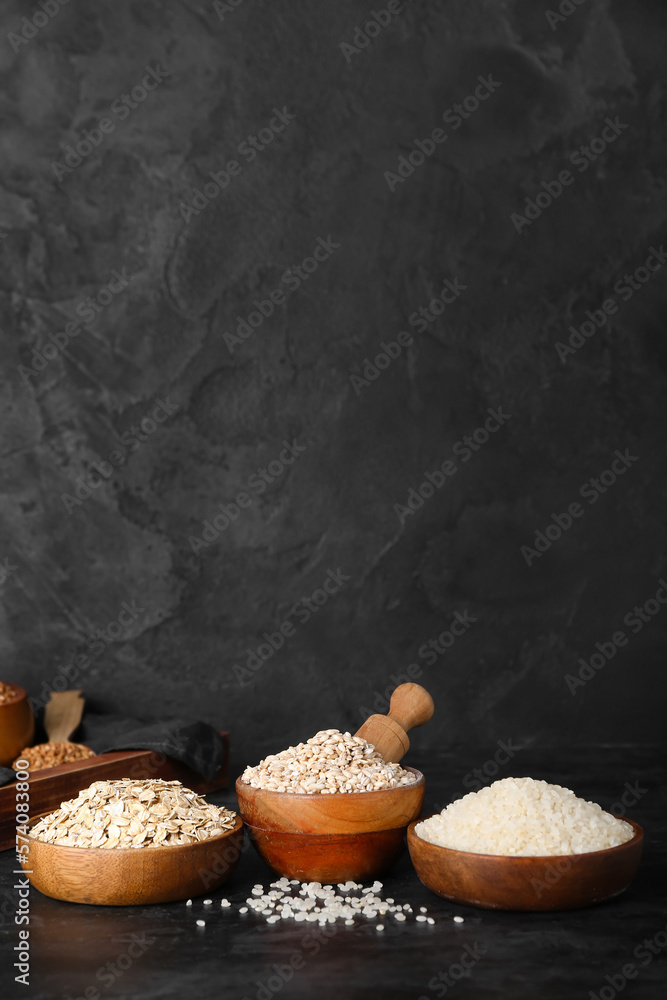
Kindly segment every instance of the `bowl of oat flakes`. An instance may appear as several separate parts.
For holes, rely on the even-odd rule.
[[[275,870],[285,877],[336,883],[373,877],[387,870],[404,850],[407,825],[420,814],[424,793],[424,777],[418,770],[386,761],[366,739],[331,729],[318,733],[306,742],[269,756],[253,767],[247,767],[235,784],[240,811],[252,841],[261,857]]]
[[[96,781],[51,813],[32,823],[27,834],[28,852],[20,857],[30,883],[44,894],[64,901],[102,905],[125,905],[168,902],[192,897],[216,889],[232,875],[242,851],[243,821],[234,811],[211,804],[176,780],[122,778]]]
[[[18,685],[0,681],[0,766],[9,766],[22,748],[31,743],[34,736],[34,718],[31,706],[26,691]]]

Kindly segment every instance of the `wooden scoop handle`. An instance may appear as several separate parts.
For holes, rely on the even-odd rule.
[[[420,685],[415,683],[405,683],[398,686],[393,693],[390,700],[390,709],[388,716],[401,726],[406,731],[421,726],[430,720],[434,712],[434,702],[428,691]]]
[[[45,708],[44,725],[49,742],[55,742],[67,741],[79,725],[83,714],[84,703],[81,690],[68,690],[61,692],[51,692],[50,699]]]
[[[425,724],[432,716],[434,711],[434,703],[430,694],[420,685],[413,683],[405,683],[397,687],[391,697],[389,715],[373,715],[362,725],[355,735],[363,738],[374,745],[377,751],[389,762],[399,762],[411,746],[406,730]]]

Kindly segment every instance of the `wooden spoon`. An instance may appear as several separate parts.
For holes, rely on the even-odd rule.
[[[82,690],[69,690],[61,692],[51,692],[50,699],[45,708],[44,725],[49,742],[62,742],[69,741],[71,736],[80,724],[84,707],[84,700],[82,696]]]
[[[408,730],[424,724],[432,717],[434,710],[434,703],[430,694],[421,685],[414,683],[403,683],[395,689],[390,700],[390,710],[388,715],[373,714],[360,728],[355,735],[363,738],[373,745],[387,762],[399,762],[411,746],[407,734]]]

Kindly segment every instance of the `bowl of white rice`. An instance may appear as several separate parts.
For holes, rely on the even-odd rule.
[[[442,812],[411,823],[407,836],[412,861],[422,882],[439,895],[455,901],[485,908],[516,910],[551,910],[579,908],[617,896],[628,887],[640,863],[644,833],[638,823],[613,816],[594,803],[578,797],[572,789],[529,778],[505,778],[449,804]]]

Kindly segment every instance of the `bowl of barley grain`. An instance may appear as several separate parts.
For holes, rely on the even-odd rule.
[[[414,769],[385,761],[365,739],[335,730],[324,730],[304,743],[267,757],[254,767],[247,767],[236,783],[239,809],[252,841],[261,857],[276,871],[286,877],[330,883],[371,878],[387,870],[403,852],[407,825],[419,815],[424,795],[424,776]]]
[[[76,797],[63,802],[57,810],[29,825],[27,841],[28,851],[20,856],[29,881],[44,894],[64,901],[102,905],[131,905],[181,900],[216,889],[232,875],[242,851],[243,822],[232,810],[210,804],[177,781],[128,778],[96,781]]]

